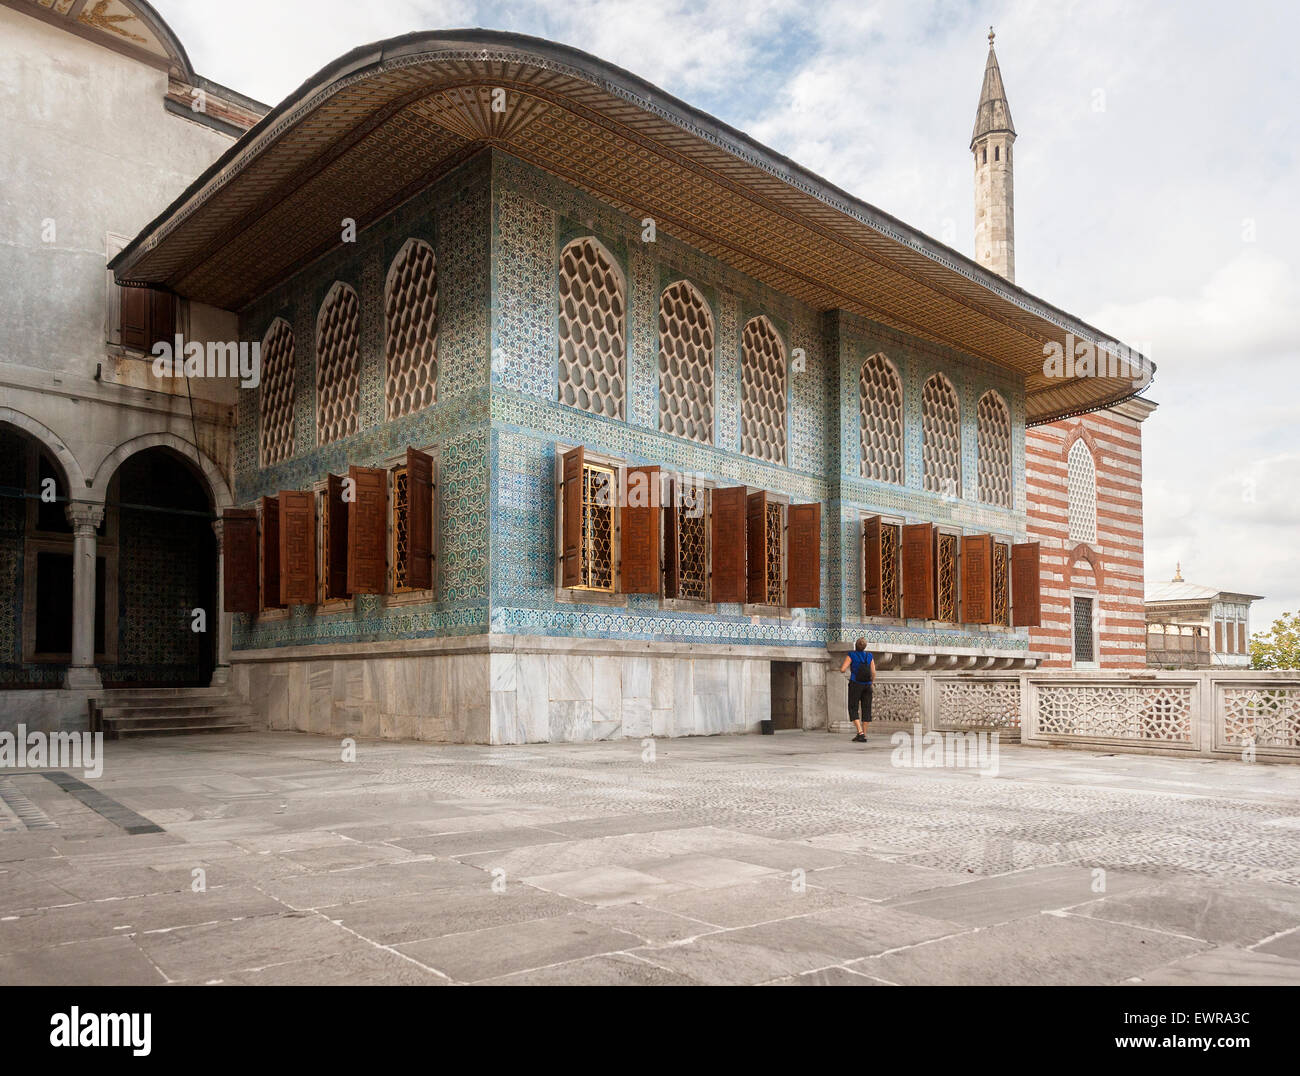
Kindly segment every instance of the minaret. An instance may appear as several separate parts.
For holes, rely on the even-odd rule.
[[[1015,282],[1012,146],[1016,137],[1002,79],[993,45],[994,33],[990,26],[988,56],[971,144],[975,162],[975,257],[977,264]]]

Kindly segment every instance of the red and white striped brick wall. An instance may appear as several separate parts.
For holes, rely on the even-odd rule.
[[[1098,665],[1104,669],[1138,668],[1146,666],[1146,629],[1144,599],[1141,421],[1149,411],[1138,407],[1134,417],[1108,410],[1031,428],[1026,431],[1026,463],[1029,540],[1041,543],[1042,569],[1041,591],[1042,626],[1030,629],[1030,652],[1044,656],[1044,668],[1071,667],[1071,590],[1096,592],[1098,611]],[[1071,543],[1068,536],[1067,457],[1072,444],[1082,437],[1092,450],[1097,480],[1097,543]]]

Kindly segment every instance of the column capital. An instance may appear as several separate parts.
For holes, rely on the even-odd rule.
[[[76,534],[80,536],[88,536],[93,534],[103,521],[106,507],[101,503],[70,501],[65,508],[66,518]]]

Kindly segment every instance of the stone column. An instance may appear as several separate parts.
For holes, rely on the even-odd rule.
[[[98,692],[102,687],[102,680],[95,664],[94,641],[96,584],[96,530],[104,518],[104,505],[84,502],[70,502],[65,509],[67,518],[74,531],[73,558],[73,613],[71,662],[64,679],[64,687]]]
[[[230,614],[224,610],[225,599],[224,592],[224,536],[223,531],[224,521],[219,517],[211,523],[216,537],[217,569],[217,607],[209,622],[215,621],[217,634],[216,643],[215,665],[211,681],[213,685],[230,683],[231,630],[232,626]]]

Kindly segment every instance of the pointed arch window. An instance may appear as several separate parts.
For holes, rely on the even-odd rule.
[[[335,282],[321,306],[317,320],[317,441],[322,445],[356,433],[359,420],[359,303],[356,291],[346,283]]]
[[[1069,539],[1074,542],[1095,543],[1097,539],[1096,472],[1093,454],[1085,441],[1081,438],[1074,442],[1068,453],[1067,474],[1068,502],[1068,529]]]
[[[961,441],[960,408],[957,394],[950,380],[942,374],[936,373],[925,382],[922,393],[923,484],[925,490],[956,498],[961,495]]]
[[[741,452],[756,458],[784,465],[786,461],[787,364],[785,347],[770,320],[761,315],[752,319],[745,325],[742,335],[742,378]]]
[[[612,255],[593,237],[584,237],[569,243],[561,252],[559,274],[559,346],[558,397],[560,402],[599,415],[620,419],[625,415],[625,289],[624,275]]]
[[[266,467],[291,457],[295,446],[294,421],[294,332],[286,319],[277,317],[268,328],[261,343],[261,375],[259,393],[259,448],[260,466]]]
[[[437,394],[437,288],[436,259],[430,243],[412,237],[407,240],[392,262],[387,277],[385,296],[386,331],[386,394],[388,419],[392,419],[424,409],[435,402]]]
[[[882,354],[876,353],[863,363],[860,373],[860,470],[863,477],[878,481],[902,485],[904,480],[903,425],[903,402],[901,378],[892,362]]]
[[[991,390],[981,395],[977,410],[978,440],[978,495],[980,501],[1006,508],[1012,507],[1012,447],[1009,409],[1000,394]]]
[[[661,295],[659,316],[660,429],[664,432],[709,445],[713,444],[714,388],[714,329],[712,315],[708,304],[695,286],[684,280],[671,284]]]

